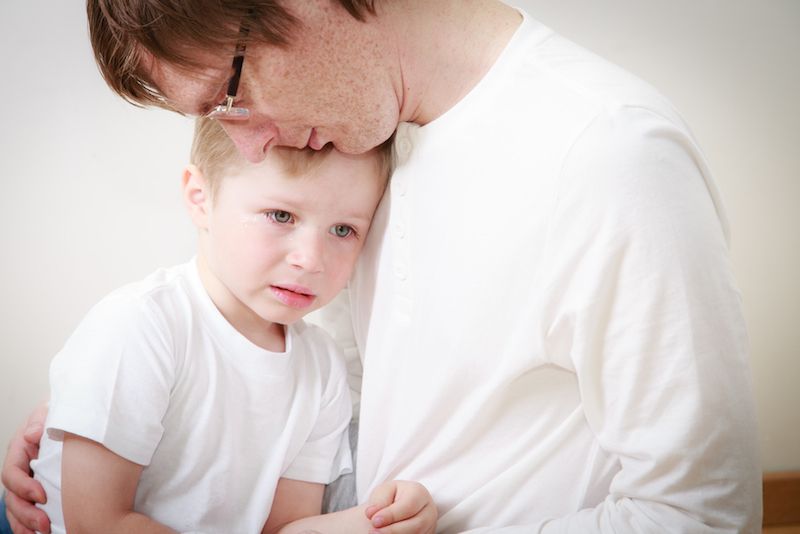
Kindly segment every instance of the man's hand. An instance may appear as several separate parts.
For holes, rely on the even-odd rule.
[[[365,511],[368,518],[377,532],[388,534],[435,534],[438,511],[430,494],[424,486],[416,482],[402,481],[391,481],[380,485],[372,493]]]
[[[29,466],[30,461],[38,457],[39,441],[42,435],[47,412],[46,402],[42,404],[33,411],[24,425],[17,431],[9,444],[2,470],[2,482],[6,489],[6,512],[11,528],[15,534],[34,534],[34,530],[46,534],[50,534],[50,523],[46,513],[35,507],[33,503],[46,503],[46,497],[43,487],[33,479]]]

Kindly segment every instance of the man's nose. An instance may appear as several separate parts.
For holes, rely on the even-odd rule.
[[[324,272],[324,249],[323,238],[315,232],[308,231],[301,233],[295,235],[291,246],[287,256],[287,261],[292,267],[312,273]]]
[[[242,122],[234,121],[221,121],[223,128],[233,142],[237,149],[245,159],[252,163],[257,163],[261,161],[265,158],[268,148],[273,142],[277,135],[277,129],[271,122],[254,118]]]

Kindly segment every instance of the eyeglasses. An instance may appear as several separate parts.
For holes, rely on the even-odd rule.
[[[242,23],[239,34],[239,39],[236,45],[235,53],[232,64],[233,74],[229,81],[226,93],[226,98],[225,103],[217,105],[204,116],[212,119],[231,120],[245,120],[249,118],[249,109],[242,107],[237,107],[233,106],[237,93],[242,70],[246,46],[245,39],[249,31],[246,25]]]

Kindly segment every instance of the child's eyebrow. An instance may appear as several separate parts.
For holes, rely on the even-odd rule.
[[[371,225],[372,217],[368,215],[359,214],[357,215],[351,215],[341,218],[339,224],[344,224],[352,227],[357,230],[359,234],[363,234]]]

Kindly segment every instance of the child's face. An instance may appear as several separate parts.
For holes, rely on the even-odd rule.
[[[287,176],[276,158],[267,157],[265,161],[235,171],[223,178],[215,198],[206,202],[207,211],[205,228],[201,228],[200,252],[207,266],[205,281],[211,298],[231,324],[242,332],[272,323],[289,324],[327,303],[345,286],[362,247],[385,182],[377,176],[375,154],[351,156],[332,151],[316,168],[302,176]]]

